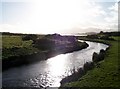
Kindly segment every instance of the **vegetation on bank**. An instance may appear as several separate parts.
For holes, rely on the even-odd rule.
[[[108,39],[110,40],[96,39],[97,38],[91,39],[87,37],[78,37],[81,39],[87,40],[100,42],[103,43],[110,44],[110,48],[107,50],[106,55],[104,59],[105,60],[100,61],[96,63],[94,69],[87,71],[87,73],[81,77],[80,77],[75,81],[68,83],[67,83],[63,85],[62,86],[63,89],[66,88],[68,89],[72,87],[72,88],[77,87],[102,87],[100,88],[105,87],[110,87],[114,89],[114,88],[118,88],[116,89],[120,88],[120,84],[119,86],[120,81],[119,77],[120,73],[119,71],[120,65],[118,64],[119,62],[119,54],[120,56],[119,45],[118,45],[120,42],[120,36],[116,35],[115,36],[111,35],[109,37],[115,40],[112,40]]]
[[[24,64],[28,64],[42,60],[46,60],[48,58],[55,56],[59,54],[62,54],[71,52],[80,50],[89,46],[88,45],[86,42],[78,42],[76,38],[77,37],[71,36],[62,36],[58,34],[45,35],[27,34],[19,34],[7,33],[3,33],[2,36],[2,65],[3,70],[7,69],[11,67],[14,67],[19,66]]]
[[[53,34],[51,35],[47,35],[43,38],[42,39],[38,39],[34,40],[34,47],[35,47],[41,50],[46,50],[50,52],[65,53],[76,51],[80,50],[89,46],[88,45],[86,42],[79,42],[76,38],[75,36],[62,36],[58,34]]]
[[[3,60],[13,56],[15,56],[28,55],[40,52],[48,51],[51,52],[51,51],[60,52],[60,51],[64,53],[63,51],[67,51],[66,52],[70,50],[71,51],[73,50],[74,52],[74,49],[79,50],[84,48],[88,46],[84,41],[84,43],[80,42],[78,42],[74,36],[62,36],[58,34],[48,35],[43,36],[42,34],[42,36],[33,34],[16,34],[8,33],[4,33],[2,36],[2,51],[3,53],[2,58]]]
[[[8,35],[2,35],[2,58],[3,60],[13,56],[27,55],[32,54],[39,51],[37,48],[33,47],[32,41],[33,42],[32,40],[23,41],[22,38],[22,36],[10,35],[12,36]]]
[[[84,66],[76,71],[78,72],[74,71],[72,75],[69,76],[64,78],[65,79],[62,79],[60,83],[61,83],[61,87],[66,83],[77,81],[78,79],[79,78],[86,74],[87,72],[88,71],[94,68],[97,63],[102,60],[104,60],[105,54],[106,54],[105,50],[101,49],[99,53],[94,52],[92,57],[92,61],[91,62],[87,62],[83,65]],[[110,48],[108,46],[108,48],[106,50]]]

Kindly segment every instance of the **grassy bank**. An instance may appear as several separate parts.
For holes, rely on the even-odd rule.
[[[6,35],[2,35],[2,57],[3,61],[5,59],[9,59],[11,57],[27,55],[30,55],[35,53],[44,52],[48,52],[52,53],[53,51],[53,55],[56,53],[60,54],[61,53],[73,52],[74,51],[80,50],[87,47],[88,45],[84,42],[79,42],[75,40],[75,37],[71,36],[60,36],[59,34],[49,35],[37,35],[37,34],[33,36],[34,35],[27,34],[29,35],[25,34],[21,34],[19,35],[17,34],[10,33]]]
[[[2,64],[2,69],[4,70],[8,69],[12,67],[16,67],[18,66],[25,65],[40,61],[41,60],[45,60],[51,57],[53,57],[60,54],[70,53],[71,52],[80,50],[85,48],[89,46],[86,42],[78,42],[76,38],[77,37],[71,36],[62,36],[58,34],[45,35],[31,34],[17,34],[10,33],[2,35]]]
[[[119,75],[120,75],[119,71],[118,58],[119,54],[120,56],[120,52],[118,51],[120,40],[119,42],[120,37],[112,37],[116,40],[115,41],[99,40],[95,40],[98,41],[102,42],[112,45],[109,47],[111,48],[107,50],[107,53],[104,60],[97,63],[97,64],[94,69],[93,69],[89,71],[83,76],[77,80],[77,81],[65,84],[63,87],[114,87],[112,88],[116,87],[118,88],[120,87],[119,83],[120,83]],[[88,40],[90,39],[86,39],[85,38],[83,39]],[[93,41],[95,41],[94,39]]]
[[[2,38],[2,51],[3,51],[2,55],[2,59],[5,59],[10,57],[13,56],[27,55],[32,54],[39,51],[39,50],[34,47],[33,48],[32,41],[33,40],[24,41],[22,40],[22,36],[10,35],[3,35]]]

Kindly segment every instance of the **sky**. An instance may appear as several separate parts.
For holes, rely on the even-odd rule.
[[[0,3],[0,32],[5,32],[24,33],[28,33],[47,34],[55,33],[66,34],[72,34],[90,32],[110,31],[117,31],[118,29],[118,0],[1,0]]]

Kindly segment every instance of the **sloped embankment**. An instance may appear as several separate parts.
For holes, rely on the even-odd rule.
[[[78,77],[78,79],[74,81],[64,84],[62,86],[63,89],[65,88],[70,89],[68,88],[81,87],[105,87],[103,88],[107,87],[111,87],[113,89],[113,88],[118,89],[120,87],[119,85],[120,81],[119,78],[119,74],[118,67],[119,69],[118,60],[118,55],[120,54],[118,50],[119,50],[118,47],[120,45],[118,45],[120,41],[111,41],[103,40],[100,42],[104,42],[110,44],[110,46],[108,50],[106,51],[104,60],[101,60],[101,58],[97,58],[99,55],[95,53],[94,54],[93,58],[95,63],[94,67],[93,69],[88,71],[86,74],[81,77]]]

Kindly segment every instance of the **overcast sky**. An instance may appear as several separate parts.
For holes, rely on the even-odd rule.
[[[51,33],[62,33],[66,34],[86,32],[91,32],[89,31],[95,32],[99,32],[100,30],[107,31],[117,31],[118,27],[118,0],[73,0],[1,0],[0,5],[0,31],[3,32],[11,32],[30,33],[46,33],[44,34]]]

